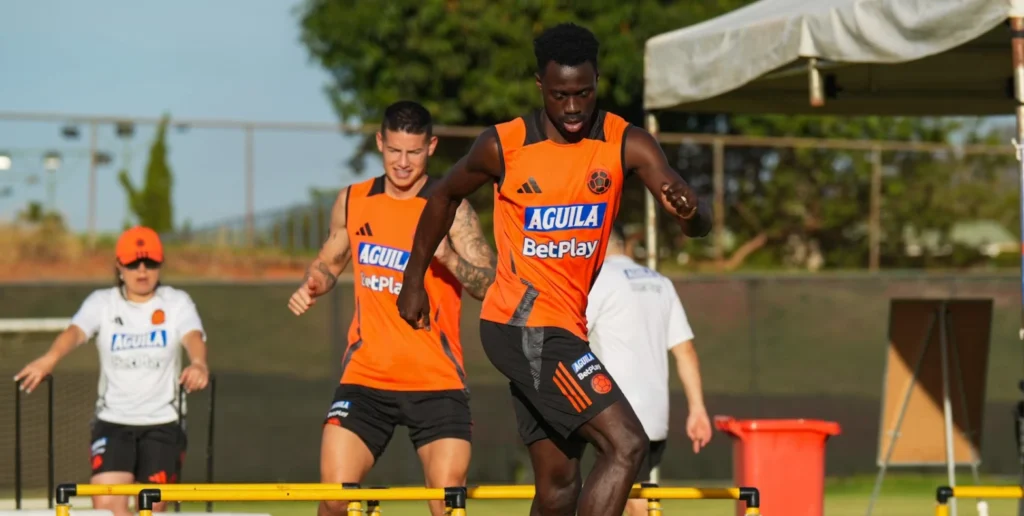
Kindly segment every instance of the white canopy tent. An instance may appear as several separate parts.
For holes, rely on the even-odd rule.
[[[647,40],[645,52],[645,109],[727,113],[933,115],[992,115],[1013,113],[1011,45],[1008,18],[1024,15],[1024,0],[763,0],[702,23],[659,35]]]
[[[1017,112],[1017,142],[1024,143],[1024,0],[762,0],[713,19],[653,37],[646,42],[644,102],[650,131],[657,132],[656,111],[663,110],[697,113],[948,116],[1009,115]],[[647,249],[656,249],[654,198],[648,195]],[[1021,164],[1022,235],[1024,231],[1024,164],[1018,147],[1018,160]],[[947,415],[947,451],[951,450],[951,423]],[[955,485],[952,462],[948,463],[950,485]],[[1024,293],[1024,264],[1022,260],[1022,297]],[[653,253],[648,253],[648,264],[653,266]],[[876,485],[876,497],[884,465]]]

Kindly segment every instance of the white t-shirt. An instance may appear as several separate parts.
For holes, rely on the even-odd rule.
[[[672,347],[695,338],[673,283],[666,277],[634,262],[626,256],[615,255],[607,257],[589,295],[587,313],[590,346],[618,384],[634,409],[651,441],[665,440],[668,435],[669,407],[669,365],[668,352]]]
[[[183,335],[195,330],[205,333],[194,303],[187,292],[161,285],[150,300],[141,304],[127,301],[117,287],[97,290],[88,296],[72,319],[71,324],[79,327],[90,338],[95,335],[100,361],[100,375],[95,417],[106,422],[138,426],[168,423],[178,420],[178,397]]]

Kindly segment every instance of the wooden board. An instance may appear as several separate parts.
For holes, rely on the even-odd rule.
[[[890,307],[889,341],[884,379],[879,445],[877,460],[879,466],[883,463],[894,434],[901,407],[909,387],[911,393],[890,460],[889,466],[925,466],[946,464],[939,312],[944,302],[946,307],[947,346],[950,400],[953,418],[955,463],[965,466],[981,460],[981,437],[992,315],[992,299],[892,299]],[[934,323],[916,382],[913,377],[914,368],[921,355],[933,318]]]

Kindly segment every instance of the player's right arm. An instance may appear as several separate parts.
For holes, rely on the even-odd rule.
[[[14,380],[21,383],[20,389],[30,394],[43,380],[47,375],[51,374],[58,362],[65,356],[87,340],[85,332],[75,325],[71,325],[58,335],[46,353],[28,364],[19,372],[15,375]]]
[[[289,309],[296,315],[300,315],[315,303],[315,299],[331,290],[337,282],[337,278],[347,266],[351,258],[350,240],[347,231],[347,203],[349,190],[347,186],[340,191],[333,207],[332,211],[329,234],[318,255],[308,267],[302,284],[291,297],[288,304]]]
[[[429,322],[429,304],[423,286],[423,279],[430,262],[441,241],[450,230],[462,200],[487,183],[501,179],[502,168],[497,131],[490,129],[478,136],[468,153],[456,163],[446,176],[434,185],[423,209],[415,232],[413,244],[404,273],[402,289],[396,302],[402,318],[415,328],[420,327],[420,321]]]
[[[71,324],[56,337],[49,350],[41,356],[28,364],[14,376],[14,381],[20,383],[20,389],[30,394],[54,369],[59,361],[76,348],[87,341],[89,337],[98,331],[102,317],[106,297],[110,291],[101,290],[94,292],[84,300],[78,311],[72,318]]]

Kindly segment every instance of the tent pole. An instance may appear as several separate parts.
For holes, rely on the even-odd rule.
[[[1024,119],[1024,18],[1014,17],[1010,19],[1012,33],[1012,57],[1014,72],[1014,94],[1016,102],[1016,137],[1013,142],[1016,150],[1021,182],[1020,187],[1021,195],[1020,202],[1022,239],[1024,239],[1024,155]],[[1021,268],[1022,316],[1019,337],[1024,341],[1024,253],[1022,253]]]
[[[658,247],[656,227],[657,213],[657,208],[656,201],[653,194],[649,190],[645,189],[645,247],[647,251],[646,260],[646,267],[652,270],[657,270],[658,255],[657,251]],[[648,112],[646,118],[646,129],[653,136],[655,140],[660,142],[659,137],[659,128],[655,114]]]
[[[1024,17],[1010,17],[1013,74],[1014,80],[1014,96],[1016,103],[1016,136],[1013,141],[1020,171],[1020,201],[1022,250],[1021,263],[1021,324],[1019,334],[1019,339],[1024,340]],[[1018,451],[1022,469],[1020,482],[1024,486],[1024,439],[1022,439],[1021,430],[1018,425],[1017,431]],[[1018,516],[1024,516],[1024,499],[1018,503]],[[1024,409],[1018,407],[1018,419]],[[1024,388],[1024,381],[1020,384]]]

